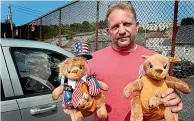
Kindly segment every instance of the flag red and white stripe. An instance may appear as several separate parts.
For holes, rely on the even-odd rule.
[[[79,100],[82,98],[82,83],[84,83],[80,80],[76,82],[76,86],[73,92],[72,99],[72,104],[74,108],[77,108]]]
[[[89,81],[88,85],[89,87],[89,94],[93,96],[96,96],[101,93],[101,89],[96,87],[96,85],[92,77]]]

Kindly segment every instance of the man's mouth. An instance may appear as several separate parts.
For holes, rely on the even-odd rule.
[[[126,41],[129,37],[121,37],[123,38],[118,38],[118,40],[122,42]]]

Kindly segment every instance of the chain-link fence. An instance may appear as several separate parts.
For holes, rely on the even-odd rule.
[[[138,32],[136,36],[137,43],[149,49],[156,51],[161,54],[168,56],[173,56],[181,58],[183,60],[179,63],[175,64],[171,68],[171,73],[178,78],[185,78],[190,87],[194,90],[194,1],[129,1],[123,1],[134,6],[136,10],[137,14],[137,18],[140,23],[140,27]],[[22,26],[21,29],[22,33],[20,38],[26,39],[30,39],[42,41],[54,44],[62,47],[70,51],[74,51],[74,43],[78,40],[88,40],[89,48],[91,52],[101,49],[111,44],[111,40],[106,31],[107,24],[105,18],[105,16],[109,6],[117,2],[122,2],[120,1],[113,1],[105,0],[103,1],[76,1],[72,2],[49,13],[35,20],[35,29],[36,30],[32,31],[32,22]],[[179,117],[185,121],[194,121],[194,97],[193,99],[194,93],[193,91],[191,95],[182,95],[183,100],[184,104],[184,108]]]

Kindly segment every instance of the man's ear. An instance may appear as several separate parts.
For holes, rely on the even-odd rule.
[[[136,22],[136,30],[138,33],[139,26],[139,22]]]
[[[182,60],[180,58],[168,57],[170,62],[180,62]]]
[[[146,59],[150,56],[142,55],[141,54],[141,58]]]
[[[106,31],[109,35],[109,28],[106,28]]]

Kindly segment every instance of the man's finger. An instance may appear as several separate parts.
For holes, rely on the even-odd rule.
[[[176,93],[172,93],[163,98],[161,99],[168,101],[172,100],[178,97]]]
[[[183,108],[183,104],[181,100],[180,103],[176,106],[172,107],[172,112],[176,112],[176,113],[181,111]]]
[[[174,92],[174,89],[172,88],[168,88],[167,90],[162,93],[162,96],[163,98]]]
[[[174,94],[172,94],[167,97],[165,98],[168,100],[163,99],[167,102],[164,103],[165,106],[175,106],[181,102],[181,99],[180,98],[176,98],[178,97]]]

